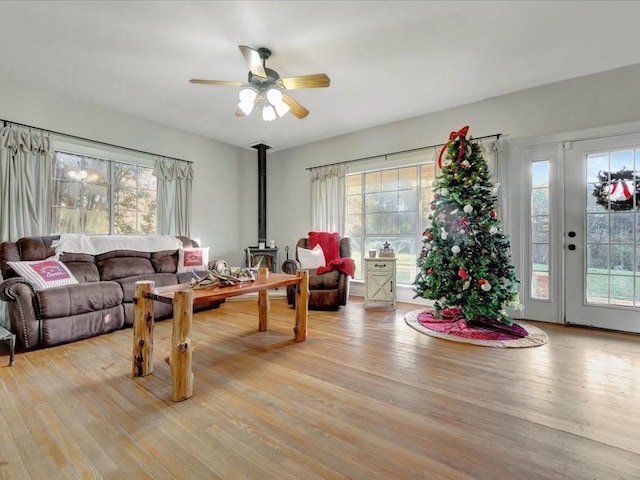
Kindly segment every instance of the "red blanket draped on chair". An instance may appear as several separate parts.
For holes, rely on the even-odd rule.
[[[313,248],[318,244],[323,249],[326,266],[317,268],[317,274],[325,273],[334,269],[349,276],[353,277],[355,273],[355,263],[353,259],[340,257],[339,233],[317,232],[309,232],[308,237],[309,247]]]

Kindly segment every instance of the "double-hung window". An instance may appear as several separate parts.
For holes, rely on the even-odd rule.
[[[57,233],[115,234],[156,234],[157,183],[149,160],[147,165],[61,150],[57,150],[54,155],[52,217],[52,232]]]

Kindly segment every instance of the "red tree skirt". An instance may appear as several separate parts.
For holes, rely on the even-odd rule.
[[[525,337],[529,334],[526,329],[515,323],[510,326],[490,319],[484,319],[469,321],[455,313],[443,311],[442,318],[435,318],[433,312],[429,311],[424,311],[419,314],[417,319],[420,325],[432,331],[463,338],[486,340],[511,340]]]

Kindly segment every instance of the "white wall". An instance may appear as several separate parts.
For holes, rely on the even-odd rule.
[[[11,121],[84,138],[170,157],[188,160],[194,162],[192,237],[200,237],[202,245],[211,247],[210,256],[214,258],[223,258],[233,263],[240,262],[243,257],[238,245],[242,245],[246,235],[239,226],[241,206],[237,201],[245,183],[240,161],[241,149],[137,117],[125,114],[76,99],[53,94],[0,80],[0,119]]]
[[[270,154],[268,171],[270,204],[267,229],[278,239],[278,244],[294,246],[298,238],[305,235],[310,227],[310,184],[306,167],[361,158],[442,143],[446,141],[450,132],[468,124],[471,135],[477,137],[501,132],[506,140],[559,133],[640,120],[640,96],[637,92],[640,84],[640,64],[602,73],[547,85],[435,113],[361,131]],[[506,167],[509,159],[502,154],[500,164]],[[403,300],[411,299],[411,292],[404,292]],[[518,245],[513,244],[514,257],[518,255]],[[509,206],[505,205],[504,213],[509,216]],[[516,229],[514,222],[508,222]]]
[[[640,96],[636,93],[640,80],[640,65],[624,68],[527,90],[436,113],[364,130],[282,151],[277,151],[277,145],[267,153],[267,237],[275,239],[283,260],[285,245],[293,249],[298,238],[310,230],[310,209],[308,167],[417,148],[446,141],[450,131],[468,124],[474,137],[499,133],[510,139],[558,133],[640,120]],[[0,118],[77,136],[195,162],[194,203],[192,237],[200,237],[202,244],[212,246],[211,256],[239,265],[244,261],[243,248],[257,243],[257,155],[256,150],[244,150],[140,118],[128,115],[75,99],[32,89],[0,80]]]

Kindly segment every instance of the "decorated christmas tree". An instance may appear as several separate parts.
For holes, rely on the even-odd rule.
[[[487,166],[478,143],[466,138],[468,126],[457,132],[453,132],[440,154],[439,163],[441,174],[433,183],[433,198],[430,204],[429,225],[423,234],[423,246],[417,261],[419,272],[414,282],[416,297],[434,300],[435,318],[446,316],[458,316],[473,322],[492,325],[512,325],[512,320],[504,310],[508,306],[518,308],[517,279],[511,261],[510,242],[503,232],[497,210],[497,191],[499,186],[491,182]]]

